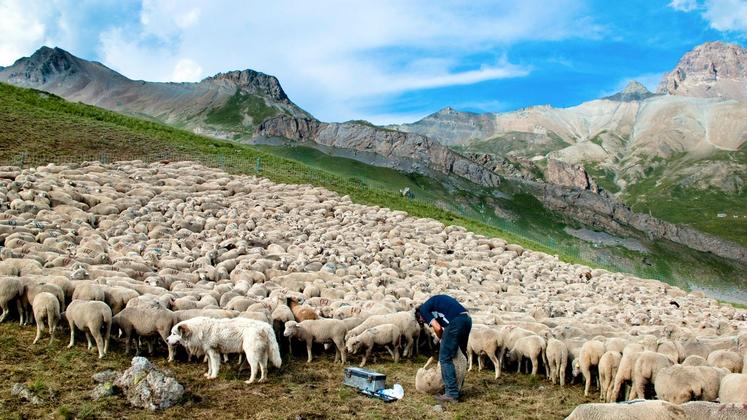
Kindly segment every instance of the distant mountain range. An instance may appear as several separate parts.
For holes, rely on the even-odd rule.
[[[455,175],[489,188],[503,182],[513,182],[542,200],[550,208],[599,228],[612,229],[622,224],[652,235],[732,258],[747,256],[744,248],[699,235],[636,213],[621,203],[666,220],[692,226],[747,246],[747,193],[744,187],[747,176],[747,75],[747,50],[734,45],[708,42],[689,52],[663,80],[656,94],[634,81],[617,94],[568,108],[537,106],[506,113],[471,113],[445,108],[414,123],[379,127],[361,120],[342,123],[321,123],[290,100],[275,77],[251,70],[224,72],[195,83],[157,83],[131,80],[100,63],[80,59],[61,49],[45,47],[5,68],[0,68],[0,81],[51,92],[63,97],[139,117],[153,119],[201,134],[232,140],[260,143],[301,142],[324,152],[410,172]],[[584,200],[574,199],[571,192],[585,189]],[[716,219],[717,212],[730,216],[728,224]]]

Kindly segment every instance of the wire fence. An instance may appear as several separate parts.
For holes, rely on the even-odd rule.
[[[10,161],[0,162],[0,164],[16,166],[23,168],[36,167],[50,164],[61,165],[76,165],[88,162],[98,162],[106,164],[116,161],[168,162],[188,160],[198,162],[206,166],[220,169],[229,173],[261,176],[276,182],[319,185],[343,193],[354,191],[376,193],[383,197],[402,198],[399,193],[369,186],[364,179],[353,177],[345,177],[301,164],[291,166],[287,165],[274,165],[258,156],[254,159],[249,159],[245,156],[217,153],[211,154],[183,151],[166,150],[158,152],[129,156],[115,153],[103,152],[74,156],[32,155],[23,152]],[[652,278],[688,287],[686,279],[682,278],[681,271],[678,279],[674,279],[671,272],[662,272],[656,267],[632,261],[625,261],[625,265],[620,264],[620,258],[616,258],[601,252],[594,252],[595,244],[577,245],[568,243],[518,225],[494,215],[488,209],[467,207],[455,201],[433,200],[411,196],[408,200],[412,204],[445,211],[471,221],[509,233],[522,239],[531,248],[554,251],[555,254],[615,272],[627,272],[643,278]]]

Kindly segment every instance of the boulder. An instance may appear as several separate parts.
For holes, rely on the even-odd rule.
[[[184,388],[175,378],[171,377],[151,364],[149,360],[143,357],[134,357],[129,368],[114,382],[115,386],[122,390],[123,394],[133,406],[151,410],[164,409],[173,406],[180,400],[184,393]]]

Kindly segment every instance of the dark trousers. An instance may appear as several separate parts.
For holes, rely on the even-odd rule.
[[[456,371],[452,360],[459,349],[466,355],[467,344],[472,325],[472,320],[466,313],[455,318],[444,328],[441,340],[439,354],[439,361],[441,365],[441,371],[445,389],[445,394],[455,398],[459,397],[459,384],[457,384]]]

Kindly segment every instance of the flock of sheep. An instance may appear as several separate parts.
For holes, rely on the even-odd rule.
[[[78,330],[85,332],[89,349],[95,345],[101,358],[105,356],[112,336],[123,341],[127,352],[146,344],[151,352],[163,346],[174,361],[179,325],[193,319],[247,319],[272,325],[282,348],[292,339],[306,344],[308,362],[312,362],[314,342],[335,350],[335,359],[345,363],[350,354],[361,353],[361,367],[377,348],[385,348],[395,362],[435,343],[432,331],[417,324],[412,309],[433,294],[450,294],[470,310],[474,325],[468,344],[469,369],[476,358],[481,370],[486,355],[499,378],[502,367],[544,374],[561,387],[578,376],[588,395],[596,386],[603,401],[653,397],[679,404],[691,400],[747,403],[747,312],[724,305],[697,292],[689,293],[661,282],[565,263],[554,257],[431,220],[409,217],[405,212],[355,204],[348,198],[310,185],[283,185],[250,176],[235,176],[191,162],[131,162],[31,168],[0,167],[0,323],[13,313],[24,324],[37,323],[36,344],[47,326],[53,336],[58,322],[64,318],[70,329],[70,347]],[[190,356],[204,356],[206,351],[181,342]],[[218,374],[211,361],[208,376]]]

